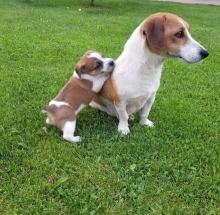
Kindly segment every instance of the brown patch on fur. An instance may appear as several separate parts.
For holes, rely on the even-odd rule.
[[[94,52],[95,51],[87,51],[80,59],[75,68],[75,70],[80,78],[82,74],[96,75],[101,74],[101,73],[100,69],[96,69],[97,65],[97,62],[100,61],[99,59],[91,57],[89,57],[90,54]]]
[[[62,130],[62,129],[64,126],[66,121],[71,121],[75,120],[75,112],[71,107],[64,105],[60,107],[58,107],[54,105],[49,105],[51,106],[47,106],[45,109],[49,118],[53,125],[57,127]]]
[[[120,98],[118,94],[116,85],[112,74],[110,77],[105,83],[100,93],[98,94],[100,95],[105,98],[106,98],[111,101],[113,101],[116,106],[119,106],[121,102]]]
[[[77,109],[80,104],[88,104],[88,100],[89,100],[96,94],[91,90],[92,88],[92,82],[88,80],[75,78],[70,78],[70,79],[67,83],[59,93],[54,99],[54,100],[59,101],[66,102],[75,109]]]
[[[108,61],[104,61],[102,56],[99,52],[87,51],[79,61],[76,66],[76,71],[79,77],[83,74],[89,75],[87,77],[77,78],[72,76],[67,83],[60,91],[58,94],[49,104],[42,112],[47,113],[47,118],[46,122],[57,127],[64,131],[63,138],[72,142],[77,142],[80,140],[78,136],[75,140],[75,138],[70,136],[72,131],[74,134],[75,126],[75,121],[77,113],[83,108],[89,104],[96,95],[95,91],[99,90],[99,86],[107,79],[100,79],[103,78],[108,78],[109,73],[114,69],[113,65],[104,71],[105,63],[108,63]],[[100,74],[104,75],[102,77],[94,77],[91,80],[91,76],[96,76]],[[69,127],[65,122],[72,122]],[[95,54],[93,56],[89,55],[93,53]],[[97,81],[98,86],[96,86],[96,82]],[[98,83],[99,79],[101,83]],[[93,90],[93,84],[95,85]],[[64,126],[67,125],[67,127]]]
[[[147,45],[151,52],[164,56],[170,53],[174,54],[178,54],[180,46],[186,43],[188,39],[185,31],[189,29],[189,24],[179,17],[173,14],[167,13],[157,13],[148,17],[143,23],[140,29],[140,31],[141,35],[145,38],[146,42]],[[178,38],[174,35],[179,31],[183,31],[184,33],[184,37],[182,38]]]
[[[86,80],[75,78],[71,78],[68,82],[54,99],[56,101],[60,101],[65,102],[70,105],[63,105],[59,107],[58,107],[54,105],[49,105],[44,109],[47,113],[49,118],[55,126],[56,126],[61,129],[63,128],[65,122],[68,121],[73,121],[75,118],[75,111],[77,111],[82,104],[85,105],[89,105],[95,95],[95,94],[92,90],[92,82]]]
[[[101,100],[98,95],[96,95],[94,96],[92,101],[96,103],[101,106],[104,106],[103,102]]]
[[[145,22],[141,28],[141,32],[144,37],[146,37],[146,41],[147,45],[152,52],[159,54],[164,53],[166,49],[165,42],[165,18],[161,16],[156,16],[156,17],[149,19]]]

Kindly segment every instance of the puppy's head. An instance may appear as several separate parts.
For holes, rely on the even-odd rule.
[[[75,70],[80,78],[83,74],[94,76],[101,75],[99,74],[107,75],[113,71],[115,66],[113,59],[109,58],[104,58],[100,52],[94,51],[87,51],[82,57],[77,64]]]
[[[194,63],[200,61],[208,56],[208,51],[200,44],[192,38],[189,32],[189,27],[188,23],[181,18],[173,14],[167,13],[157,13],[148,17],[142,24],[140,28],[140,32],[145,41],[147,46],[152,53],[158,54],[162,56],[170,56],[180,58],[184,60],[189,63]]]

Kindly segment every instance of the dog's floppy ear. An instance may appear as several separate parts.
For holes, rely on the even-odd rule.
[[[144,37],[145,37],[147,45],[151,51],[158,53],[164,52],[165,48],[166,48],[165,39],[165,25],[166,17],[164,16],[155,16],[148,20],[146,20],[141,29],[141,32]]]
[[[78,76],[81,78],[81,74],[82,74],[85,68],[85,65],[80,63],[78,63],[75,68],[75,70]]]

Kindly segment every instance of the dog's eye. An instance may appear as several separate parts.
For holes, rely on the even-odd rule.
[[[96,64],[95,69],[99,69],[102,68],[103,64],[103,62],[101,61],[97,61]]]
[[[183,38],[184,36],[184,30],[183,32],[182,30],[178,32],[173,35],[178,38]]]

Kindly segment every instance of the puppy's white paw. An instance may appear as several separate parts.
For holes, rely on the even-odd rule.
[[[151,127],[154,127],[154,123],[148,119],[141,119],[140,122],[143,126],[144,125]]]
[[[130,133],[130,130],[128,126],[118,126],[118,132],[119,132],[124,135],[128,135],[126,134]]]
[[[76,143],[81,141],[81,140],[80,136],[74,136],[70,137],[64,137],[64,139],[72,143]]]
[[[80,136],[75,136],[73,137],[74,141],[75,142],[81,142],[81,140]]]

